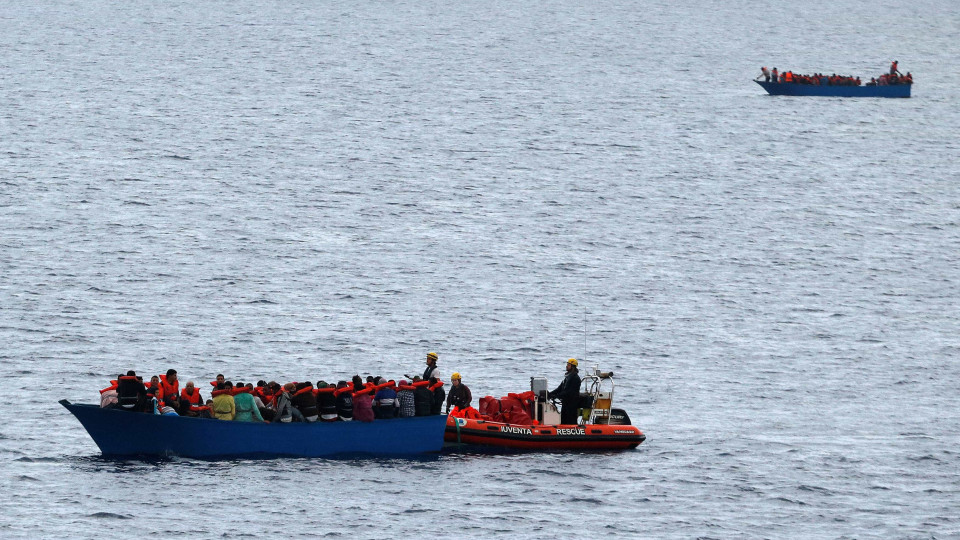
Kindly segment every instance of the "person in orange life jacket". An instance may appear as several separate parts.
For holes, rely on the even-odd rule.
[[[438,415],[442,412],[446,396],[446,392],[443,388],[443,384],[435,377],[429,378],[429,388],[432,388],[433,399],[430,414],[433,415]]]
[[[456,372],[451,375],[452,386],[448,394],[446,404],[446,413],[449,413],[451,406],[463,409],[470,407],[472,400],[472,396],[468,387],[462,383],[461,375]]]
[[[179,411],[180,407],[179,399],[180,393],[179,383],[176,370],[174,369],[168,369],[165,375],[159,376],[161,388],[163,389],[163,400],[166,405],[171,406]]]
[[[218,419],[233,421],[236,414],[236,407],[234,398],[232,394],[233,386],[231,381],[226,381],[218,385],[214,392],[212,412],[213,416]]]
[[[215,380],[210,383],[214,388],[215,390],[221,384],[225,382],[225,378],[223,374],[218,374]]]
[[[341,421],[352,421],[353,415],[353,402],[351,389],[349,384],[345,381],[339,381],[337,384],[337,389],[335,392],[335,400],[338,417]]]
[[[373,398],[375,410],[376,418],[381,419],[385,419],[394,418],[397,413],[397,393],[395,389],[391,387],[385,387],[378,390]],[[381,376],[377,381],[378,386],[387,383]]]
[[[353,417],[354,421],[368,422],[372,422],[375,418],[372,406],[372,397],[369,391],[365,391],[365,386],[363,380],[359,375],[355,375],[352,380],[355,388],[360,390],[353,392]]]
[[[178,411],[181,416],[198,416],[198,411],[195,409],[191,410],[191,407],[196,408],[203,405],[203,399],[198,389],[196,389],[193,381],[188,381],[180,394],[179,407]]]
[[[148,395],[148,398],[152,396],[158,399],[158,401],[162,401],[164,397],[162,386],[160,386],[160,380],[158,376],[151,377],[150,384],[146,386],[146,390]]]
[[[427,416],[431,415],[433,404],[434,395],[429,389],[428,385],[422,384],[423,382],[419,376],[413,377],[414,395],[415,416]]]
[[[891,64],[889,72],[890,75],[899,74],[898,67],[898,61],[894,60]]]
[[[406,380],[401,380],[398,386],[397,396],[398,410],[398,417],[412,417],[416,415],[414,392],[415,388],[408,384]]]
[[[146,389],[141,379],[137,377],[135,371],[127,371],[126,377],[122,375],[118,377],[117,397],[118,399],[117,408],[128,411],[143,412],[145,409],[147,401],[146,394]]]
[[[335,421],[338,417],[337,413],[336,398],[331,387],[323,380],[317,382],[317,405],[321,421]]]
[[[233,420],[241,422],[265,422],[256,403],[258,399],[250,393],[250,389],[238,382],[237,390],[234,394],[235,409],[236,413]]]
[[[276,422],[288,423],[293,421],[300,422],[304,421],[303,414],[293,404],[292,395],[295,391],[296,387],[293,383],[287,383],[282,388],[276,400],[276,414],[273,421]]]
[[[294,405],[302,414],[306,422],[314,422],[318,420],[319,414],[316,397],[313,392],[313,384],[309,382],[305,382],[297,385],[294,393],[292,397],[292,401]]]
[[[566,364],[566,373],[564,379],[557,388],[548,394],[549,399],[560,399],[561,403],[561,424],[576,424],[579,410],[579,403],[581,380],[578,374],[577,360],[571,357]]]

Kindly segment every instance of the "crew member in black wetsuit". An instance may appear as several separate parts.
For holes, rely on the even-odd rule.
[[[470,407],[472,400],[472,396],[468,387],[462,383],[460,373],[454,372],[451,377],[452,386],[447,396],[446,407],[446,412],[449,413],[451,406],[461,409],[461,410]]]
[[[561,403],[561,425],[577,424],[577,416],[579,408],[579,403],[581,380],[578,374],[578,363],[576,359],[572,358],[567,361],[566,368],[566,373],[564,379],[556,389],[548,394],[549,399],[560,399]]]

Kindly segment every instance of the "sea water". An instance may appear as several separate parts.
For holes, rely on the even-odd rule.
[[[958,13],[955,2],[617,1],[150,1],[54,0],[0,3],[0,415],[0,538],[216,537],[703,538],[947,538],[960,536],[960,215]],[[477,398],[526,390],[533,375],[559,384],[567,357],[616,373],[615,401],[649,437],[637,450],[627,452],[487,455],[465,452],[408,460],[120,461],[103,459],[87,433],[56,401],[97,402],[99,389],[128,368],[146,376],[174,368],[204,391],[218,372],[236,381],[339,380],[359,372],[396,378],[421,372],[426,351],[438,351],[443,375],[458,371]],[[751,82],[762,67],[877,77],[894,59],[916,79],[912,99],[777,98]]]

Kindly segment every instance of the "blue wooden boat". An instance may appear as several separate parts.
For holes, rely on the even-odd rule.
[[[814,85],[791,83],[779,83],[760,81],[754,81],[762,87],[771,95],[800,96],[845,97],[871,97],[894,98],[910,98],[912,85],[903,84],[886,86],[864,86]]]
[[[440,415],[359,422],[273,423],[235,422],[211,419],[146,414],[115,409],[102,409],[98,405],[76,404],[61,399],[61,404],[78,419],[106,457],[145,456],[178,456],[209,459],[248,457],[254,458],[293,457],[321,457],[362,455],[377,456],[407,456],[442,451],[447,416]]]

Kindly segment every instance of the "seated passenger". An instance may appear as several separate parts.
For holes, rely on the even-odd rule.
[[[336,389],[334,393],[336,403],[336,407],[338,416],[341,421],[351,421],[353,417],[353,409],[352,388],[350,384],[345,381],[339,381]]]
[[[127,372],[127,376],[118,376],[117,399],[117,408],[123,410],[139,412],[144,412],[147,402],[145,387],[140,378],[136,376],[135,372],[131,370]]]
[[[163,393],[163,400],[166,405],[179,409],[180,405],[179,402],[180,390],[176,369],[168,369],[165,375],[160,375],[159,380]]]
[[[293,404],[302,414],[306,422],[314,422],[318,420],[319,414],[316,397],[313,392],[313,385],[309,381],[296,386],[296,390],[292,397]]]
[[[432,413],[434,397],[433,393],[429,388],[429,381],[422,381],[418,375],[413,380],[413,385],[416,389],[414,392],[414,396],[416,416],[428,416]]]
[[[146,386],[147,396],[149,398],[154,397],[158,399],[158,401],[162,401],[164,397],[163,391],[160,385],[160,380],[158,376],[152,376],[149,385]]]
[[[379,389],[376,393],[373,398],[376,416],[379,419],[387,419],[396,417],[397,397],[397,393],[394,388],[387,386]],[[380,386],[387,384],[382,378],[378,381]]]
[[[241,387],[233,396],[235,407],[235,415],[233,419],[236,421],[249,422],[263,422],[264,420],[256,403],[255,398],[251,393],[251,389],[246,387]]]
[[[188,381],[185,386],[180,395],[180,411],[181,416],[197,416],[198,410],[203,404],[203,399],[198,389],[196,389],[193,381]]]
[[[414,395],[415,387],[408,385],[406,380],[401,380],[398,386],[397,398],[398,404],[398,417],[411,417],[416,415]]]
[[[327,385],[327,383],[321,380],[317,384],[316,396],[319,414],[322,421],[334,421],[338,419],[337,406],[337,399],[334,393],[335,388]]]
[[[443,408],[446,396],[445,390],[443,388],[444,383],[436,378],[434,377],[430,379],[430,385],[428,388],[433,392],[433,401],[431,409],[431,415],[438,415],[442,413]]]
[[[292,394],[296,388],[294,383],[288,383],[283,386],[276,399],[276,414],[273,422],[289,423],[294,421],[301,422],[304,420],[302,413],[293,405]]]
[[[219,419],[232,421],[236,414],[235,400],[232,394],[233,386],[229,380],[219,384],[217,388],[213,393],[213,402],[212,413],[215,418]]]
[[[360,391],[353,391],[353,418],[355,421],[368,422],[372,422],[375,418],[374,412],[372,407],[373,397],[371,394],[373,388],[367,388],[362,379],[358,375],[353,378],[354,388],[360,388]]]
[[[353,387],[361,389],[353,391],[353,419],[358,422],[372,422],[375,417],[373,413],[373,401],[372,388],[368,388],[359,375],[354,375],[353,380]]]
[[[218,374],[216,377],[215,381],[210,382],[210,383],[214,388],[216,390],[220,384],[221,384],[225,382],[225,378],[223,374]]]

